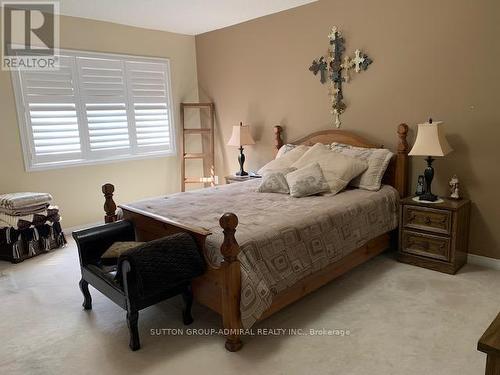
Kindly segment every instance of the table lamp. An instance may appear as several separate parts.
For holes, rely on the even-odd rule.
[[[241,121],[239,126],[233,126],[233,129],[231,137],[227,144],[229,146],[234,146],[239,147],[240,153],[238,157],[238,161],[240,166],[240,170],[235,174],[238,176],[247,176],[248,174],[243,168],[244,163],[245,161],[245,157],[243,153],[243,145],[251,145],[255,144],[255,142],[251,135],[249,126],[243,126]]]
[[[426,160],[427,166],[424,172],[425,183],[424,194],[419,196],[419,200],[434,202],[439,198],[431,192],[431,185],[434,175],[434,168],[432,167],[433,157],[442,157],[453,151],[446,139],[443,127],[443,122],[440,121],[434,122],[430,118],[428,123],[420,124],[418,126],[418,130],[417,137],[409,155],[416,156],[427,156]]]

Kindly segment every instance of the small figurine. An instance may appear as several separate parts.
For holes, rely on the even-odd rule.
[[[419,196],[424,194],[424,186],[425,182],[424,181],[424,176],[419,174],[416,189],[416,195]]]
[[[455,199],[460,199],[459,186],[459,181],[457,176],[455,175],[453,175],[453,176],[449,182],[450,190],[450,198]]]

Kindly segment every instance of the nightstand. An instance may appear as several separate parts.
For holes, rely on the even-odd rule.
[[[248,176],[244,176],[228,175],[230,176],[225,176],[226,184],[234,183],[238,182],[242,182],[258,178],[261,178],[261,176],[257,176],[251,175],[253,176],[246,175]]]
[[[470,201],[466,199],[454,200],[443,198],[443,202],[434,204],[415,201],[410,197],[402,200],[400,207],[400,221],[398,261],[419,266],[454,275],[467,261],[469,231]]]

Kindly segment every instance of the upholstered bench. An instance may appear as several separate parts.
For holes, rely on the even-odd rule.
[[[84,297],[83,307],[87,310],[92,309],[92,300],[88,288],[88,283],[127,311],[127,322],[130,333],[130,341],[129,345],[132,350],[138,350],[140,346],[138,327],[138,314],[140,310],[166,299],[181,294],[184,300],[183,321],[186,325],[192,323],[191,311],[192,299],[191,283],[192,279],[202,274],[205,268],[204,261],[198,250],[195,240],[188,233],[179,233],[153,241],[140,244],[127,250],[118,257],[113,264],[108,260],[101,257],[113,243],[120,242],[135,241],[134,225],[127,221],[120,221],[74,232],[73,235],[78,247],[82,277],[79,284]]]

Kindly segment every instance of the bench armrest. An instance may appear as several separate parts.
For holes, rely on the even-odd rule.
[[[134,225],[128,221],[119,221],[72,232],[72,235],[76,242],[79,254],[81,267],[83,267],[88,264],[97,264],[101,256],[114,242],[123,241],[135,241],[135,236]]]

